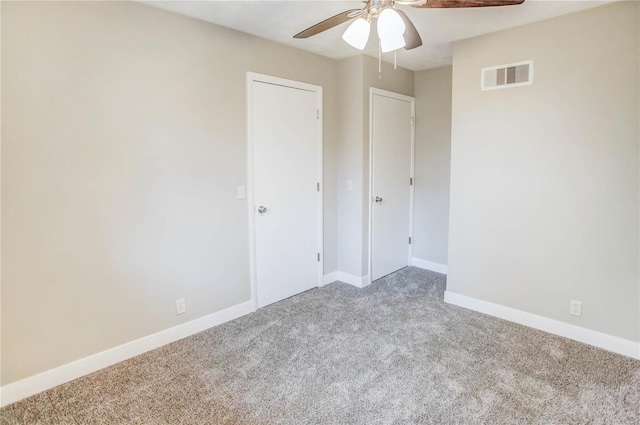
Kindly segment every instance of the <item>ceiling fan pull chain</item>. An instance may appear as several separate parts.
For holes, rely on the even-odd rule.
[[[398,69],[397,68],[397,50],[395,50],[394,53],[394,70]]]
[[[379,47],[378,51],[379,59],[379,67],[378,72],[379,70],[379,77],[377,78],[381,79],[381,70],[382,72],[381,63],[381,53],[382,55],[381,48],[381,41],[379,38]]]

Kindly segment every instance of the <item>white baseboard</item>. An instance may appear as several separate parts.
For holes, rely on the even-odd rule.
[[[350,274],[343,272],[338,272],[338,280],[345,283],[361,288],[363,287],[363,278]]]
[[[447,265],[442,264],[429,261],[413,257],[410,265],[417,267],[428,270],[443,274],[447,274]]]
[[[335,271],[325,275],[323,279],[324,284],[332,283],[336,281],[340,281],[355,286],[359,288],[363,288],[367,286],[371,283],[369,276],[359,277],[354,275],[339,271]]]
[[[323,278],[323,285],[326,285],[334,282],[338,280],[339,280],[339,272],[337,271],[335,271],[324,275]]]
[[[444,301],[448,303],[493,316],[530,327],[574,340],[604,349],[636,359],[640,359],[640,343],[580,327],[563,322],[508,307],[459,294],[445,290]]]
[[[248,314],[254,311],[253,302],[249,301],[226,309],[144,337],[44,372],[7,385],[0,388],[0,406],[4,406],[104,368],[162,346]]]

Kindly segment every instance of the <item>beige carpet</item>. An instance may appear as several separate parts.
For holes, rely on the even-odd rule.
[[[640,362],[632,359],[443,303],[445,276],[409,267],[362,290],[338,283],[306,292],[229,323],[169,345],[4,408],[0,412],[1,424],[440,424],[447,423],[468,424],[640,424]]]

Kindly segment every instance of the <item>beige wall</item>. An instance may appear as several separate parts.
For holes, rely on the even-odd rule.
[[[444,265],[448,262],[447,258],[448,244],[451,147],[451,110],[452,88],[452,67],[449,66],[415,73],[416,118],[414,228],[413,257]]]
[[[246,184],[246,71],[254,71],[324,86],[325,266],[328,272],[336,269],[336,202],[337,62],[227,29],[132,2],[2,2],[2,8],[2,372],[3,385],[181,323],[250,300],[246,202],[236,200],[236,185]],[[186,297],[188,313],[176,317],[175,299]]]
[[[362,83],[363,67],[363,60],[361,55],[339,61],[338,65],[339,85],[338,102],[339,118],[339,127],[337,147],[337,190],[338,206],[337,210],[338,232],[338,242],[337,246],[338,258],[338,269],[342,272],[357,276],[361,276],[362,251],[361,247],[362,235],[362,189],[363,185],[362,164],[362,147],[364,118],[362,112],[362,94],[364,90]],[[353,190],[348,190],[348,180],[353,181]]]
[[[639,30],[638,3],[622,2],[456,43],[454,47],[450,233],[448,290],[634,341],[639,341],[639,125]],[[532,86],[483,92],[479,88],[481,67],[533,59],[536,76]],[[583,301],[582,317],[569,316],[569,300]]]

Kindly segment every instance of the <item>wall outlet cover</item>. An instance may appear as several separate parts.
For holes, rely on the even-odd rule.
[[[176,314],[178,315],[182,314],[186,312],[186,302],[184,298],[176,300]]]
[[[581,316],[581,312],[582,302],[574,300],[570,300],[570,309],[569,311],[571,315],[577,316]]]

